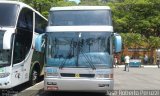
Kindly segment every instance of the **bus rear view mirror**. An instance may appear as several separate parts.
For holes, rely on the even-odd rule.
[[[35,50],[39,52],[43,52],[44,51],[45,43],[45,37],[44,39],[45,35],[46,34],[41,34],[36,38],[35,43]]]
[[[4,50],[11,49],[11,47],[13,43],[15,35],[14,31],[9,31],[11,30],[7,31],[0,31],[0,49],[6,49]]]
[[[120,35],[115,33],[114,36],[114,40],[115,52],[121,52],[122,48],[122,39]]]

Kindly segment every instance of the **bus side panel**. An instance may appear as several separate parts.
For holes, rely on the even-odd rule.
[[[10,80],[15,81],[17,82],[12,82],[12,86],[16,86],[25,82],[29,81],[29,75],[31,63],[33,51],[33,49],[31,49],[29,53],[28,54],[28,55],[25,59],[25,60],[20,63],[19,63],[15,65],[13,65],[13,70],[12,68],[13,72],[12,75],[12,79]]]
[[[34,49],[33,51],[32,47],[26,59],[25,60],[23,68],[23,77],[24,75],[23,80],[25,82],[29,81],[29,75],[31,68],[30,70],[31,66],[31,62],[32,63],[31,61],[33,56]]]
[[[38,52],[34,51],[33,54],[32,63],[31,68],[32,70],[34,66],[35,68],[35,64],[38,64],[39,65],[39,69],[38,69],[40,73],[39,75],[42,76],[40,75],[44,75],[44,69],[43,71],[44,67],[44,53],[40,52]]]

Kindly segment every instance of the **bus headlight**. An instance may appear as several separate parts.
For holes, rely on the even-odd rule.
[[[51,77],[56,76],[56,77],[59,76],[58,71],[58,69],[56,68],[50,67],[46,67],[45,70],[45,76],[53,76]]]
[[[106,78],[113,79],[113,74],[98,74],[97,73],[96,78]]]
[[[51,73],[45,72],[45,77],[50,76],[56,76],[57,78],[58,74],[59,73]]]
[[[8,72],[6,73],[0,73],[0,78],[4,78],[9,76],[11,74]]]

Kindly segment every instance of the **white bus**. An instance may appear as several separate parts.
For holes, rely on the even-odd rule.
[[[35,44],[37,36],[45,32],[45,28],[47,24],[47,19],[45,18],[39,13],[35,10],[29,6],[23,3],[15,1],[0,1],[0,89],[8,89],[28,81],[30,81],[31,84],[35,84],[39,76],[43,75],[44,73],[43,68],[44,64],[43,62],[44,56],[44,52],[39,52],[35,51]]]
[[[47,43],[46,44],[45,65],[44,86],[44,90],[49,91],[69,91],[92,92],[106,92],[106,90],[113,90],[113,85],[114,81],[113,74],[114,76],[113,69],[113,50],[114,48],[116,53],[121,51],[121,36],[113,33],[113,29],[111,17],[111,11],[109,7],[105,6],[73,6],[71,7],[54,7],[50,9],[49,22],[48,26],[46,29],[46,39]],[[113,45],[115,45],[114,47],[113,49]]]

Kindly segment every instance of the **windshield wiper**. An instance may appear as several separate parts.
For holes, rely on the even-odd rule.
[[[79,54],[82,53],[88,63],[93,70],[97,69],[96,68],[93,64],[91,59],[90,61],[90,58],[85,54],[84,53],[82,49],[83,43],[85,41],[81,40],[83,41],[78,41],[76,45],[77,47],[77,54],[76,67],[78,67],[79,59]],[[67,58],[69,57],[63,58],[66,60],[62,61],[62,62],[59,67],[61,70],[63,68],[65,64],[68,59],[71,59],[71,57]],[[73,43],[74,44],[73,39],[72,40],[70,45],[70,49],[68,53],[71,54],[72,50],[72,47],[71,47]],[[73,46],[74,46],[74,45],[73,45]]]
[[[77,46],[78,44],[77,55],[77,63],[76,63],[78,67],[79,54],[82,53],[90,66],[94,71],[96,68],[92,63],[92,59],[91,61],[88,56],[85,54],[84,53],[82,49],[82,48],[84,44],[84,39],[80,40],[78,38],[78,42]]]
[[[84,54],[84,53],[81,49],[81,53],[84,55],[85,59],[89,62],[88,63],[93,70],[97,69],[96,68],[93,64],[92,62],[86,54]]]
[[[92,60],[90,60],[90,58],[83,52],[82,48],[84,44],[84,40],[82,39],[83,40],[79,41],[79,46],[78,44],[79,48],[79,54],[81,52],[84,56],[91,68],[94,70],[97,68],[93,65]]]
[[[69,49],[68,55],[62,63],[60,64],[59,69],[62,69],[66,62],[68,58],[71,59],[72,58],[71,54],[72,50],[72,47],[71,47],[73,43],[73,37],[70,44],[70,51]]]
[[[65,60],[60,64],[59,69],[62,69],[65,64],[67,60],[67,58],[65,58]]]

